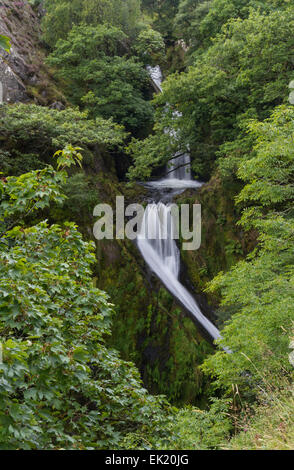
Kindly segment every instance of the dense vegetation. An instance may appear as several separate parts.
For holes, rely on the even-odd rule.
[[[289,83],[294,79],[293,54],[294,7],[288,0],[141,0],[45,0],[46,13],[42,20],[43,40],[48,52],[46,62],[69,105],[62,111],[33,104],[0,105],[0,338],[3,361],[0,365],[0,448],[5,449],[229,449],[293,449],[293,360],[289,360],[289,344],[293,334],[294,306],[294,209],[294,108],[289,102]],[[157,176],[174,152],[184,152],[190,148],[194,176],[208,182],[198,194],[187,191],[177,202],[205,202],[202,219],[206,238],[199,254],[182,254],[195,290],[203,289],[210,309],[215,309],[222,332],[221,344],[231,350],[230,355],[218,346],[215,352],[162,286],[146,277],[134,246],[128,242],[92,243],[92,209],[97,202],[112,202],[118,193],[133,202],[144,199],[144,191],[133,182]],[[162,94],[154,96],[145,66],[160,64],[166,75]],[[10,40],[0,35],[0,48],[9,51]],[[176,129],[173,137],[164,131],[168,128]],[[43,2],[29,2],[36,7]],[[162,395],[167,395],[174,409]]]
[[[131,431],[147,435],[149,428],[152,435],[161,431],[164,403],[158,399],[148,396],[141,386],[138,373],[131,364],[122,361],[115,352],[106,347],[104,338],[109,332],[112,310],[105,293],[94,287],[90,268],[95,260],[92,244],[84,241],[73,223],[66,223],[63,227],[42,222],[30,227],[23,226],[22,221],[29,215],[45,207],[53,201],[61,202],[63,197],[59,190],[66,177],[65,170],[55,171],[50,165],[43,170],[24,174],[19,177],[9,177],[1,181],[1,252],[1,338],[3,350],[3,363],[1,367],[0,400],[0,449],[45,449],[68,448],[76,449],[118,447],[123,437]],[[70,153],[59,156],[59,162],[62,167],[71,163]]]

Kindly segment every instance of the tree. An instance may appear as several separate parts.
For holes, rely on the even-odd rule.
[[[27,170],[42,168],[53,160],[51,155],[60,148],[64,148],[67,144],[84,147],[82,154],[86,155],[88,147],[92,149],[96,147],[110,149],[121,145],[126,135],[121,127],[115,124],[110,120],[105,120],[100,117],[89,119],[86,112],[80,112],[76,109],[69,108],[59,111],[36,105],[16,104],[14,105],[2,105],[0,109],[0,136],[1,144],[0,157],[1,167],[6,175],[18,175]]]
[[[179,0],[165,0],[161,1],[155,0],[142,0],[142,9],[146,11],[152,18],[152,24],[153,28],[161,33],[165,40],[167,44],[173,43],[175,38],[174,35],[174,27],[173,22],[178,9]]]
[[[203,40],[203,35],[201,31],[201,25],[204,18],[205,18],[209,11],[213,2],[211,0],[207,1],[201,0],[182,0],[179,4],[178,12],[175,18],[175,29],[176,33],[179,38],[184,40],[189,47],[189,54],[191,51],[195,52],[195,49],[201,45]],[[206,40],[210,40],[207,37]]]
[[[137,132],[143,128],[149,127],[153,116],[151,105],[147,100],[149,86],[149,78],[142,65],[134,60],[123,55],[125,51],[125,34],[115,27],[100,26],[94,27],[74,27],[69,34],[67,40],[60,40],[56,45],[55,50],[48,59],[49,63],[57,68],[57,75],[65,80],[67,93],[73,103],[78,104],[82,103],[89,110],[92,117],[102,116],[106,118],[112,117],[115,121],[125,126],[127,130]]]
[[[135,49],[142,62],[148,65],[159,65],[163,63],[165,58],[165,45],[162,36],[159,32],[149,28],[142,30],[138,37],[135,44]]]
[[[163,86],[164,93],[157,97],[155,102],[159,107],[156,125],[161,135],[163,126],[177,129],[177,151],[182,152],[189,146],[191,150],[195,172],[203,178],[207,178],[211,175],[218,152],[223,144],[241,138],[244,134],[240,124],[249,117],[263,119],[269,116],[272,109],[277,105],[288,99],[288,85],[292,77],[292,50],[294,42],[292,32],[294,25],[294,7],[283,10],[274,10],[269,14],[252,10],[248,18],[231,20],[216,37],[210,47],[196,58],[194,63],[186,73],[170,75]],[[166,156],[159,146],[157,161],[165,162]],[[175,119],[171,111],[178,111],[183,116]],[[164,103],[169,103],[169,113],[166,109]]]
[[[260,0],[180,0],[178,12],[175,18],[175,29],[179,38],[183,38],[189,46],[189,55],[199,54],[199,49],[205,49],[212,45],[214,39],[222,30],[223,26],[232,19],[246,19],[253,8],[258,11],[268,14],[276,9],[280,10],[289,6],[287,0],[268,0],[266,1]]]
[[[140,20],[140,0],[46,0],[45,3],[46,14],[43,20],[44,39],[52,48],[59,39],[65,39],[73,27],[85,24],[92,26],[102,25],[102,24],[115,26],[120,29],[131,38],[135,38],[141,27]]]

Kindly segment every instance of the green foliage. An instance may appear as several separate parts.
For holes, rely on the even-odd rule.
[[[179,0],[167,0],[160,2],[156,0],[142,0],[142,9],[148,13],[151,16],[153,28],[161,33],[167,43],[171,43],[174,39],[174,18],[177,12],[178,8]]]
[[[189,55],[199,54],[199,50],[205,49],[213,43],[213,39],[222,31],[223,26],[227,24],[232,19],[247,19],[252,8],[268,14],[276,9],[288,8],[289,4],[287,0],[189,0],[180,0],[178,12],[175,18],[175,30],[179,38],[183,38],[189,46]]]
[[[9,52],[11,47],[11,40],[7,36],[1,35],[0,36],[0,49],[4,49],[4,51]]]
[[[3,172],[3,174],[8,175],[17,174],[21,174],[29,170],[37,168],[41,169],[45,166],[45,162],[40,161],[40,158],[38,154],[30,153],[26,153],[26,151],[20,151],[15,148],[11,148],[10,151],[0,149],[0,167]]]
[[[155,132],[143,140],[133,139],[127,148],[127,151],[132,157],[134,165],[129,168],[128,175],[131,180],[147,180],[151,177],[153,169],[154,169],[168,162],[170,155],[175,154],[174,150],[176,143],[172,140],[171,136],[162,129],[162,122],[160,122],[160,126],[155,126]],[[162,132],[158,129],[161,128]]]
[[[141,26],[137,19],[140,18],[140,2],[136,0],[46,0],[45,3],[46,14],[43,21],[44,38],[50,46],[54,46],[59,39],[65,39],[73,27],[85,24],[91,26],[95,26],[103,24],[116,26],[129,36],[134,37]]]
[[[162,448],[166,448],[171,450],[216,450],[220,449],[222,444],[232,428],[231,420],[229,414],[230,400],[221,400],[213,399],[208,411],[190,407],[179,410],[174,419],[168,427],[170,434],[174,437],[167,447],[163,444]]]
[[[213,2],[210,0],[206,1],[200,0],[180,0],[178,12],[175,18],[175,29],[176,33],[179,38],[184,40],[189,47],[189,53],[194,52],[196,48],[202,46],[203,36],[201,29],[202,22],[203,20],[209,12]],[[210,35],[206,40],[210,40],[208,39],[212,36]]]
[[[0,141],[2,149],[0,154],[0,158],[3,163],[3,168],[7,174],[20,174],[22,170],[35,169],[47,163],[51,163],[52,159],[51,155],[61,148],[71,145],[75,147],[80,146],[84,148],[98,146],[111,148],[122,143],[125,134],[120,126],[116,125],[110,120],[105,120],[99,117],[94,120],[88,119],[85,112],[81,113],[76,109],[69,108],[63,111],[59,111],[35,105],[17,104],[13,105],[2,105],[0,109]]]
[[[225,142],[243,139],[242,121],[252,118],[265,119],[275,106],[284,102],[288,97],[288,85],[292,77],[292,60],[294,16],[294,10],[292,6],[284,10],[273,10],[269,14],[251,10],[248,18],[230,20],[214,40],[212,45],[202,54],[198,54],[188,72],[169,76],[164,85],[164,93],[156,98],[156,102],[160,108],[155,129],[158,134],[157,140],[166,139],[162,134],[162,127],[174,127],[177,131],[176,151],[183,152],[189,144],[192,153],[194,169],[203,178],[208,178],[211,174],[218,151]],[[157,162],[163,163],[166,159],[166,153],[161,150],[163,146],[158,145]],[[176,110],[182,113],[182,118],[176,119],[172,115],[171,110]],[[168,101],[170,109],[168,113],[164,105]],[[138,159],[136,149],[134,157],[136,164]],[[136,173],[140,173],[140,161]],[[150,144],[152,149],[154,138]],[[149,151],[144,149],[144,154]]]
[[[151,106],[147,101],[149,85],[149,78],[142,65],[134,60],[123,55],[127,51],[125,42],[126,36],[122,31],[112,26],[100,25],[96,27],[83,26],[73,27],[66,40],[60,40],[48,60],[50,64],[57,68],[57,75],[65,80],[67,93],[74,104],[79,105],[83,103],[94,117],[101,116],[108,118],[112,117],[115,121],[123,125],[129,130],[135,131],[150,126],[153,115]]]
[[[206,361],[205,370],[217,377],[216,383],[230,389],[233,382],[247,395],[254,394],[264,379],[270,383],[276,381],[281,369],[286,374],[290,367],[287,356],[288,340],[292,326],[294,298],[293,282],[294,278],[293,237],[294,220],[293,207],[294,145],[293,147],[294,115],[293,108],[281,107],[276,109],[271,118],[263,122],[251,122],[250,131],[257,140],[254,156],[242,164],[238,174],[247,184],[237,198],[237,202],[245,206],[241,221],[242,225],[248,229],[253,228],[259,232],[259,246],[246,260],[238,263],[232,270],[225,274],[220,273],[211,284],[210,290],[221,289],[223,306],[233,308],[234,314],[223,330],[223,342],[233,351],[230,355],[220,352]]]
[[[294,438],[294,399],[293,386],[286,384],[284,389],[272,391],[266,402],[264,402],[254,409],[255,415],[238,423],[239,433],[226,445],[226,449],[231,450],[292,450]]]
[[[55,172],[51,166],[42,170],[0,180],[0,212],[1,228],[0,253],[0,338],[3,348],[3,361],[0,365],[0,449],[110,449],[120,448],[122,439],[128,432],[136,432],[148,439],[150,433],[153,439],[158,432],[158,439],[164,437],[163,425],[167,418],[164,401],[151,396],[142,388],[138,372],[132,365],[121,360],[116,352],[106,347],[104,337],[110,333],[112,308],[105,293],[92,286],[91,266],[95,260],[93,244],[84,241],[73,223],[65,223],[63,227],[42,222],[28,228],[19,225],[29,213],[48,206],[52,201],[62,202],[63,196],[60,191],[60,184],[66,180],[66,171]],[[67,166],[75,162],[75,149],[67,150],[58,158],[58,165]]]
[[[0,233],[2,237],[6,232],[24,219],[38,210],[43,209],[48,206],[50,202],[54,202],[61,203],[64,199],[59,190],[59,185],[65,182],[65,172],[55,173],[52,167],[48,167],[43,170],[37,170],[33,172],[24,174],[18,177],[1,178],[0,183],[1,209],[0,218]]]
[[[260,122],[252,121],[249,125],[249,130],[256,139],[257,143],[255,148],[256,154],[249,160],[241,163],[238,173],[238,176],[247,183],[238,197],[237,202],[247,204],[250,200],[261,210],[263,207],[266,212],[267,218],[271,218],[278,213],[282,215],[287,219],[293,216],[292,208],[292,204],[294,196],[293,179],[294,175],[294,164],[293,155],[294,147],[293,143],[294,121],[294,112],[293,107],[282,106],[275,109],[270,119]],[[256,222],[256,215],[252,220],[253,209],[251,208],[245,211],[243,215],[243,221],[248,227],[248,222],[259,229],[268,228],[268,226],[263,227],[264,221],[260,221],[259,216]]]
[[[165,57],[165,45],[162,36],[159,32],[149,28],[143,30],[139,35],[135,44],[135,48],[139,56],[143,63],[147,65],[154,65],[163,64]]]
[[[66,182],[63,186],[63,191],[66,196],[66,198],[61,207],[57,206],[50,210],[50,216],[57,222],[64,220],[65,216],[69,220],[75,221],[78,225],[81,232],[87,237],[89,236],[89,225],[91,224],[93,213],[93,209],[101,199],[98,200],[96,182],[97,176],[92,176],[86,175],[84,171],[81,171],[67,178]]]
[[[62,168],[63,169],[67,168],[71,166],[73,162],[79,165],[81,169],[82,167],[82,155],[78,152],[83,149],[79,147],[74,148],[72,145],[69,144],[62,150],[57,151],[53,156],[57,158],[57,168],[58,170]]]
[[[131,365],[121,361],[115,352],[109,350],[104,346],[102,336],[107,332],[111,311],[107,298],[101,291],[92,288],[89,266],[93,261],[90,246],[83,242],[73,225],[67,225],[64,230],[55,226],[49,228],[44,224],[23,231],[16,230],[8,235],[14,240],[14,247],[8,252],[1,252],[1,339],[3,343],[4,361],[1,367],[1,448],[7,448],[113,448],[118,447],[122,435],[130,428],[140,428],[154,419],[160,405],[157,399],[149,397],[139,384],[139,375]]]

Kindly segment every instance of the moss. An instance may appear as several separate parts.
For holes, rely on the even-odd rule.
[[[44,106],[48,106],[56,102],[60,102],[64,105],[68,104],[62,92],[58,89],[58,85],[54,83],[53,78],[52,81],[44,79],[35,85],[26,84],[26,90],[29,97],[33,99],[36,103]]]
[[[134,247],[120,247],[120,251],[110,248],[108,243],[107,254],[108,258],[111,252],[119,253],[120,257],[113,259],[113,266],[103,267],[97,277],[97,285],[108,292],[115,307],[116,314],[113,322],[111,344],[122,353],[123,358],[134,361],[140,370],[145,385],[149,391],[155,394],[165,394],[173,404],[193,403],[202,404],[205,399],[205,393],[208,387],[208,383],[200,371],[199,366],[207,355],[212,352],[212,347],[202,338],[193,322],[177,307],[172,296],[153,278],[146,280],[138,255]]]

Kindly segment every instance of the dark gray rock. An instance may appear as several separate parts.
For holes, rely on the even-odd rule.
[[[62,103],[58,101],[56,102],[55,102],[51,105],[50,106],[51,109],[55,109],[60,111],[65,109],[65,105]]]
[[[25,0],[14,1],[4,0],[0,0],[0,33],[8,36],[11,40],[12,46],[9,54],[1,50],[0,53],[0,78],[2,93],[0,89],[0,101],[12,103],[17,102],[25,102],[30,100],[43,105],[49,105],[53,102],[59,101],[62,95],[58,93],[55,97],[56,87],[51,87],[51,92],[44,94],[44,90],[46,90],[54,83],[44,63],[44,52],[42,48],[42,42],[40,24],[40,17],[42,10],[35,13],[29,3]]]
[[[18,76],[14,72],[4,59],[0,58],[0,79],[2,90],[2,102],[10,102],[10,103],[27,101],[29,98],[26,92],[26,88],[24,84]]]

